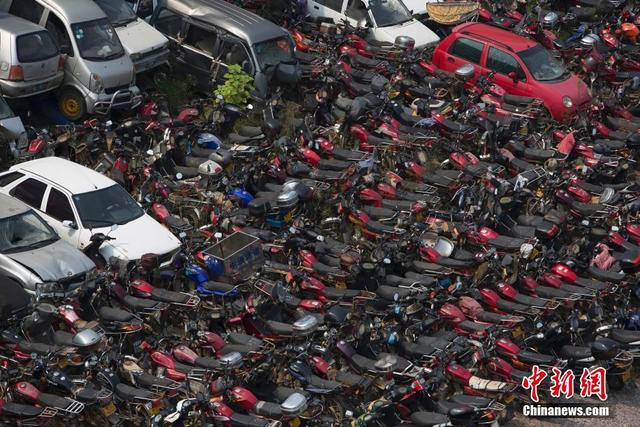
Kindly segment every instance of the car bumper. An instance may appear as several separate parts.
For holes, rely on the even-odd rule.
[[[108,94],[104,92],[97,94],[92,92],[87,95],[87,110],[89,113],[102,114],[107,114],[113,109],[121,109],[125,110],[134,108],[140,105],[142,101],[142,97],[139,88],[135,85],[125,89],[119,90],[112,94]]]
[[[142,56],[141,58],[134,61],[134,65],[136,73],[140,73],[148,71],[163,64],[168,62],[169,58],[170,52],[168,48],[157,51],[154,51]]]
[[[44,79],[25,81],[18,81],[0,80],[0,86],[3,96],[10,98],[19,98],[31,96],[51,91],[57,89],[62,83],[64,79],[64,72],[60,71],[54,76]]]

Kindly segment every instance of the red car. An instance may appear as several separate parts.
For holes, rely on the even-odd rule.
[[[452,72],[464,64],[471,63],[475,69],[475,76],[493,74],[492,80],[512,95],[528,96],[542,99],[546,108],[554,119],[564,121],[573,116],[578,109],[585,108],[591,99],[590,91],[586,84],[574,74],[567,71],[562,63],[557,60],[539,43],[500,28],[485,24],[472,22],[462,24],[454,28],[451,34],[438,45],[433,54],[433,63],[439,68]]]

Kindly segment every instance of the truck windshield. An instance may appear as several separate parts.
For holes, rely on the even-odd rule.
[[[404,5],[400,0],[369,0],[369,7],[375,21],[377,27],[382,27],[396,25],[412,20],[412,16]]]
[[[254,48],[257,58],[259,67],[263,70],[267,67],[277,65],[281,63],[291,63],[295,62],[293,55],[293,45],[291,40],[286,37],[280,37],[275,39],[269,40],[255,44]]]
[[[28,211],[21,214],[17,215],[0,220],[0,253],[6,253],[30,250],[45,246],[58,240],[59,238],[55,232],[37,215],[32,211]]]
[[[123,26],[134,21],[138,18],[132,8],[123,0],[94,0],[105,13],[111,23],[115,27]]]
[[[551,55],[542,45],[538,45],[518,53],[518,55],[526,65],[534,79],[538,81],[551,81],[560,79],[567,75],[568,73],[562,64],[554,58]]]
[[[115,59],[123,56],[125,52],[115,31],[109,22],[105,17],[101,19],[75,24],[71,26],[74,37],[78,46],[78,49],[82,58],[95,61],[105,61]]]
[[[22,35],[17,38],[17,52],[19,61],[24,63],[35,62],[51,58],[58,55],[58,49],[50,34],[46,31],[40,31],[38,32]]]
[[[96,191],[74,195],[73,200],[75,204],[82,222],[85,228],[95,228],[108,227],[114,224],[122,225],[127,223],[142,216],[144,212],[131,196],[118,184]]]

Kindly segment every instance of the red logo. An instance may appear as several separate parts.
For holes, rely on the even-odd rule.
[[[607,400],[606,381],[606,370],[602,367],[598,367],[590,370],[586,368],[583,369],[579,383],[581,397],[587,397],[596,396],[602,401]],[[550,375],[551,385],[549,389],[551,396],[557,398],[563,396],[570,399],[574,394],[575,375],[570,369],[563,373],[560,369],[553,367],[551,377]],[[530,399],[534,402],[539,402],[538,388],[548,375],[547,371],[541,370],[538,365],[533,365],[531,375],[523,378],[521,384],[523,388],[530,391]]]

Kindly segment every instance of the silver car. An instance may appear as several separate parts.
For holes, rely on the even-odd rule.
[[[4,97],[15,98],[25,97],[54,90],[60,86],[64,78],[63,61],[55,42],[47,30],[40,26],[18,17],[4,13],[0,13],[0,64],[0,88]]]
[[[96,272],[94,263],[80,251],[59,237],[53,229],[27,205],[14,198],[0,194],[0,274],[10,278],[22,285],[25,290],[33,294],[53,294],[61,296],[69,295],[95,280]]]

